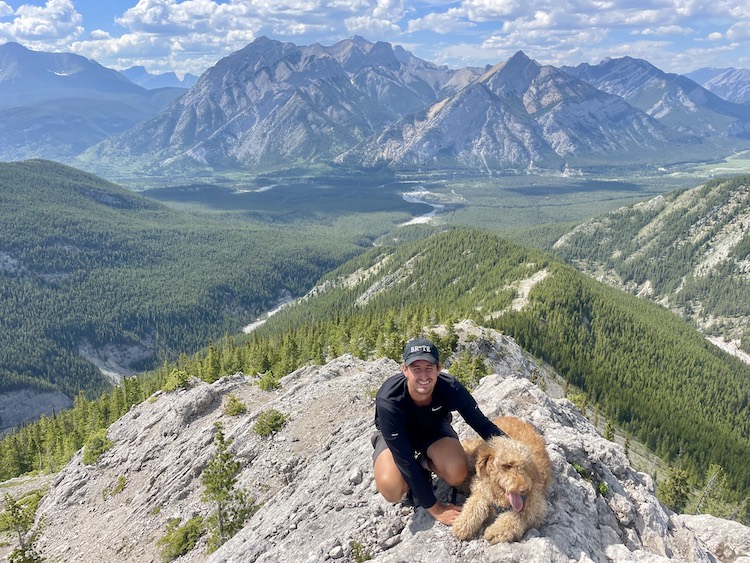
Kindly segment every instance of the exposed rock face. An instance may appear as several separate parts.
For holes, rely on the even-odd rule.
[[[391,359],[367,362],[345,355],[323,366],[304,367],[283,379],[280,391],[265,393],[240,374],[173,394],[160,394],[136,407],[108,430],[114,445],[95,466],[83,466],[80,453],[57,478],[38,513],[48,523],[40,543],[47,560],[101,563],[155,561],[160,557],[156,541],[164,535],[167,521],[174,516],[184,521],[197,514],[207,514],[208,506],[201,502],[200,474],[213,453],[213,423],[221,419],[232,451],[243,464],[239,485],[249,490],[262,506],[233,538],[210,556],[205,555],[205,539],[179,561],[197,562],[294,562],[351,561],[366,554],[377,562],[604,561],[741,561],[749,556],[750,528],[717,519],[710,529],[698,517],[674,516],[656,500],[652,478],[633,469],[621,447],[604,439],[567,399],[552,399],[527,378],[544,373],[510,338],[482,329],[470,346],[483,352],[496,373],[484,378],[474,393],[486,415],[514,414],[530,421],[545,435],[555,477],[549,492],[550,514],[543,527],[529,531],[520,542],[491,546],[482,538],[464,542],[456,540],[448,527],[434,521],[423,509],[413,510],[388,503],[376,492],[372,476],[370,435],[373,430],[373,396],[380,383],[399,368]],[[262,439],[251,428],[259,413],[272,407],[291,416],[286,426],[270,439]],[[222,414],[222,401],[231,392],[248,405],[248,414],[232,417]],[[458,416],[454,424],[461,437],[474,434]],[[436,479],[437,496],[446,500],[452,491]]]
[[[741,104],[746,104],[750,103],[750,69],[736,69],[731,67],[724,69],[700,69],[685,76],[694,80],[713,93],[726,100]]]
[[[456,165],[487,171],[520,170],[561,170],[580,155],[593,160],[627,154],[632,158],[646,150],[652,159],[654,150],[662,150],[676,139],[648,115],[635,109],[619,97],[605,93],[553,67],[540,65],[520,52],[506,62],[495,66],[453,96],[441,100],[422,111],[397,121],[382,132],[342,155],[338,160],[349,164],[362,163],[369,165],[384,163],[397,168],[413,168],[454,161]]]
[[[71,407],[73,402],[70,398],[60,392],[52,391],[40,391],[28,388],[0,393],[0,435],[24,424],[38,419],[43,415],[49,415]]]
[[[155,118],[134,128],[120,137],[112,138],[93,150],[96,155],[111,158],[132,158],[159,166],[183,163],[221,167],[230,166],[259,169],[299,162],[309,163],[332,158],[403,115],[416,111],[438,98],[444,88],[450,92],[469,79],[457,77],[458,72],[422,61],[402,49],[383,42],[371,43],[357,36],[326,48],[318,44],[302,47],[261,37],[243,49],[223,59],[205,73],[188,93]]]

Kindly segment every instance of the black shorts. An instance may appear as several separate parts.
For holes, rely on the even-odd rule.
[[[451,425],[451,417],[447,417],[441,424],[435,433],[430,436],[430,438],[416,445],[415,457],[421,453],[426,453],[427,449],[435,442],[440,439],[447,437],[458,439],[457,434]],[[371,442],[374,449],[372,455],[373,464],[377,458],[384,450],[388,448],[387,444],[380,431],[376,431],[371,436]]]

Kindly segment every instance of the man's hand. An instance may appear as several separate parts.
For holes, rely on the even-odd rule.
[[[461,511],[461,507],[450,503],[444,504],[438,502],[426,510],[438,521],[446,525],[451,525]]]

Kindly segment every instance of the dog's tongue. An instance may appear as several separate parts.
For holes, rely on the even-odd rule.
[[[516,493],[508,492],[506,496],[512,507],[514,511],[519,512],[523,510],[524,506],[524,498],[520,495]]]

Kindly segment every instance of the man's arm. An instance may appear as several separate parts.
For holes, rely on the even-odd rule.
[[[394,460],[404,479],[415,497],[415,501],[421,506],[427,508],[433,507],[437,500],[431,486],[414,457],[414,448],[408,436],[402,415],[386,402],[377,402],[379,428],[393,456]]]
[[[503,436],[507,435],[490,420],[484,414],[480,409],[476,401],[464,386],[460,382],[456,381],[456,385],[455,392],[453,396],[456,402],[454,406],[468,424],[485,440],[487,440],[495,436]]]

